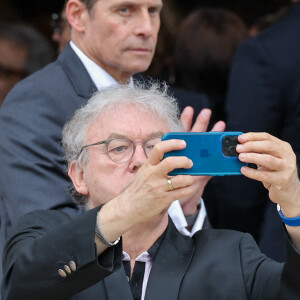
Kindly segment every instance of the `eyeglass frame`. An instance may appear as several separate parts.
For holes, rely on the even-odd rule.
[[[144,141],[133,141],[127,138],[116,138],[108,140],[104,140],[94,143],[83,146],[80,150],[77,156],[77,160],[79,158],[83,151],[85,149],[91,146],[99,145],[104,144],[106,145],[106,153],[111,160],[116,163],[121,164],[125,163],[131,160],[131,159],[134,155],[136,150],[136,144],[142,144],[143,150],[147,158],[148,158],[147,151],[146,153],[145,147],[146,143],[154,139],[160,139],[163,134],[160,136],[156,137],[152,137]],[[129,159],[125,161],[120,162],[113,160],[109,154],[108,147],[109,144],[115,140],[126,140],[130,142],[133,146],[133,150],[131,155]]]

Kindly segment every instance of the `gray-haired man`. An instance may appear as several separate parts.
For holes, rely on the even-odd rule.
[[[162,158],[167,151],[182,149],[186,146],[183,140],[159,141],[163,133],[182,129],[175,100],[154,85],[146,89],[142,87],[118,86],[97,93],[86,106],[78,110],[72,120],[64,127],[63,140],[69,167],[69,174],[76,190],[87,202],[88,211],[80,216],[72,219],[65,213],[58,211],[38,211],[22,216],[7,244],[4,259],[5,278],[2,289],[3,300],[32,299],[165,299],[279,299],[299,299],[300,245],[300,184],[297,173],[295,156],[289,144],[265,133],[247,133],[240,136],[237,150],[241,161],[261,165],[258,170],[242,167],[242,173],[247,177],[261,181],[269,191],[270,199],[281,205],[281,211],[293,226],[285,226],[289,236],[287,240],[288,259],[285,265],[274,262],[261,254],[250,235],[226,230],[201,230],[191,238],[178,233],[167,213],[167,209],[175,199],[188,199],[199,195],[199,187],[205,187],[208,178],[177,175],[169,179],[167,174],[175,168],[190,168],[194,163],[186,157],[176,157]]]

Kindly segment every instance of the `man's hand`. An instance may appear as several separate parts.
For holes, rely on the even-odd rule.
[[[195,122],[192,127],[192,123],[194,112],[193,107],[187,106],[183,111],[181,115],[181,121],[184,127],[187,132],[206,132],[209,124],[212,113],[210,109],[204,109],[199,113]],[[195,213],[197,209],[197,205],[203,193],[205,187],[208,182],[211,178],[211,176],[193,176],[194,181],[195,193],[188,198],[180,199],[181,206],[185,215],[191,215]],[[212,131],[216,131],[223,132],[225,129],[225,122],[219,121],[213,126]]]
[[[170,189],[168,181],[168,174],[176,168],[191,168],[193,164],[189,158],[183,156],[179,157],[168,157],[163,159],[165,153],[171,151],[184,149],[186,145],[185,141],[173,139],[166,141],[162,141],[155,145],[149,157],[139,169],[130,185],[119,195],[104,205],[99,213],[101,222],[101,231],[108,241],[113,241],[125,233],[134,226],[141,223],[146,222],[157,216],[166,214],[167,210],[173,201],[181,198],[185,198],[195,193],[193,182],[193,177],[189,175],[178,175],[171,178],[171,182],[174,189]],[[98,249],[103,251],[103,247]]]
[[[300,184],[297,171],[296,156],[289,144],[267,133],[247,133],[240,136],[238,139],[241,144],[237,146],[237,152],[239,152],[239,159],[244,162],[249,163],[253,163],[258,166],[257,170],[247,167],[242,167],[241,171],[246,177],[261,181],[266,189],[268,189],[271,201],[280,204],[282,212],[286,217],[293,218],[300,216]],[[289,233],[296,247],[300,250],[300,227],[294,227],[286,226]]]

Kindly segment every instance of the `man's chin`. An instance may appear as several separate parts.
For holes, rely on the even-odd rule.
[[[137,57],[133,57],[129,59],[128,58],[128,62],[134,62],[128,66],[128,71],[129,69],[132,74],[142,73],[140,72],[145,72],[149,67],[151,63],[152,59],[152,54],[151,56],[146,58]]]

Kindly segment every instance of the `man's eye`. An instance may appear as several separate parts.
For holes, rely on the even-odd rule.
[[[125,14],[129,14],[130,11],[128,7],[122,7],[124,8],[120,8],[119,11],[120,13]]]
[[[126,151],[127,149],[127,147],[125,146],[119,146],[117,147],[116,147],[112,149],[110,149],[110,152],[116,153],[120,153]]]
[[[148,10],[151,15],[154,15],[159,13],[159,9],[156,7],[150,7],[152,8],[148,8],[150,9]]]

